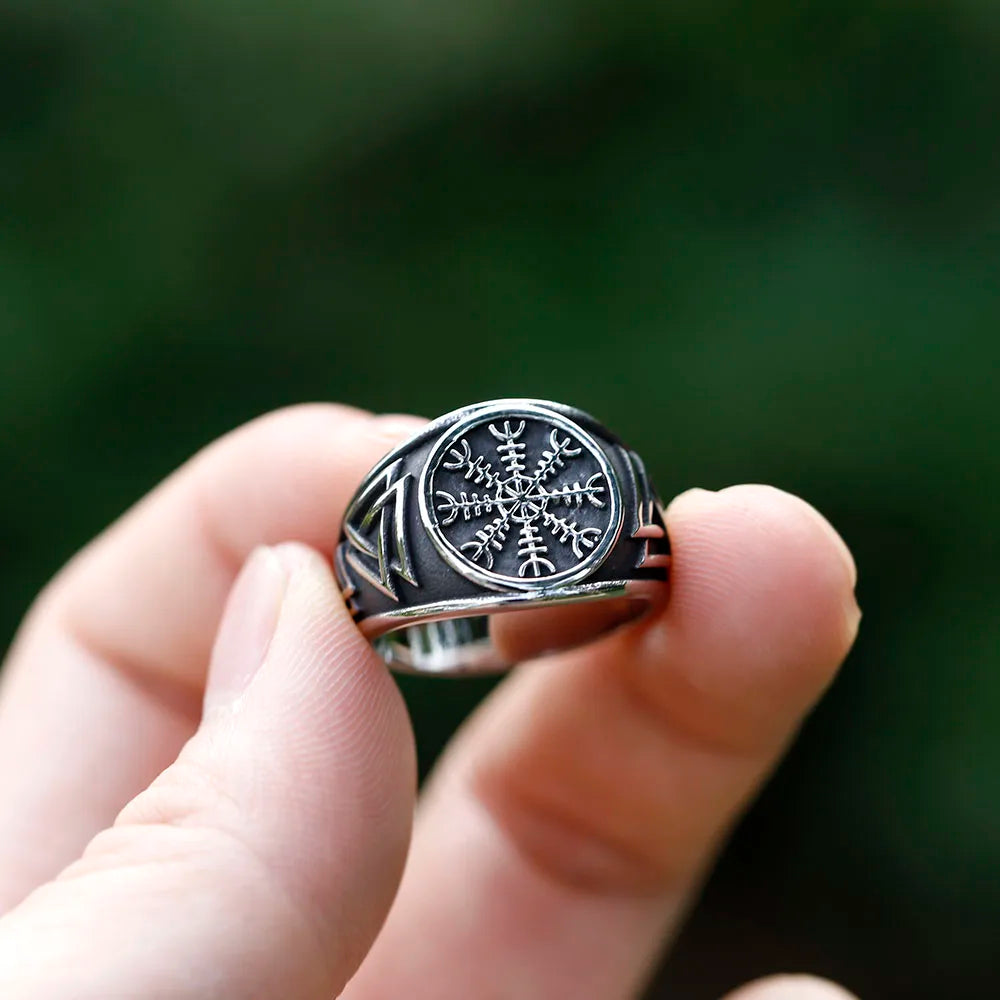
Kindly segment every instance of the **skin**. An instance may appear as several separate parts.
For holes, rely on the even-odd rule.
[[[670,599],[663,607],[582,648],[533,660],[511,675],[462,728],[416,804],[414,740],[399,690],[348,617],[328,565],[350,494],[372,463],[422,422],[319,404],[279,411],[228,435],[194,458],[77,556],[38,597],[11,649],[0,694],[0,994],[5,1000],[251,998],[380,1000],[384,997],[612,1000],[639,996],[653,965],[669,943],[728,830],[774,766],[848,651],[858,628],[854,565],[843,542],[813,507],[765,485],[685,493],[672,502],[666,516],[674,553]],[[807,977],[778,977],[737,990],[730,1000],[835,1000],[848,996],[839,987]]]

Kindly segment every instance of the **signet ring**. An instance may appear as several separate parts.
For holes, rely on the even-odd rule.
[[[343,596],[357,625],[393,670],[448,675],[496,672],[541,653],[580,644],[666,598],[670,554],[662,507],[639,456],[590,416],[566,405],[533,399],[505,399],[473,404],[442,416],[381,459],[363,481],[346,512],[334,563]]]

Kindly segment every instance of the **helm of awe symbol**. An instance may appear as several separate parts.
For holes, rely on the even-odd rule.
[[[424,496],[433,538],[453,567],[478,582],[526,589],[582,577],[603,558],[617,528],[619,497],[603,451],[581,428],[559,414],[507,413],[481,415],[455,428],[435,449],[429,460]]]

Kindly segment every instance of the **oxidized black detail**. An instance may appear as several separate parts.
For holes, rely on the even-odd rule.
[[[621,502],[618,482],[602,447],[573,420],[533,405],[509,407],[499,415],[488,409],[458,422],[436,445],[424,466],[420,494],[422,520],[444,559],[459,573],[491,589],[531,590],[582,579],[599,566],[617,538],[621,523]]]

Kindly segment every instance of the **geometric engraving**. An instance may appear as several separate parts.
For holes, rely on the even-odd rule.
[[[406,534],[406,505],[411,474],[407,473],[397,479],[396,475],[403,460],[399,459],[378,475],[352,503],[345,516],[344,531],[349,543],[345,559],[357,572],[381,592],[398,602],[399,596],[393,576],[397,576],[414,586],[419,586],[414,574]]]
[[[636,563],[637,568],[652,569],[667,569],[670,565],[669,544],[660,511],[642,459],[635,453],[622,449],[631,467],[635,480],[637,497],[636,512],[636,525],[631,537],[642,542],[640,554]]]
[[[617,484],[603,451],[580,427],[561,415],[505,407],[499,412],[481,413],[446,434],[428,460],[422,493],[423,510],[433,539],[451,566],[471,579],[488,585],[532,589],[586,576],[603,560],[613,543],[619,527],[620,501]]]

